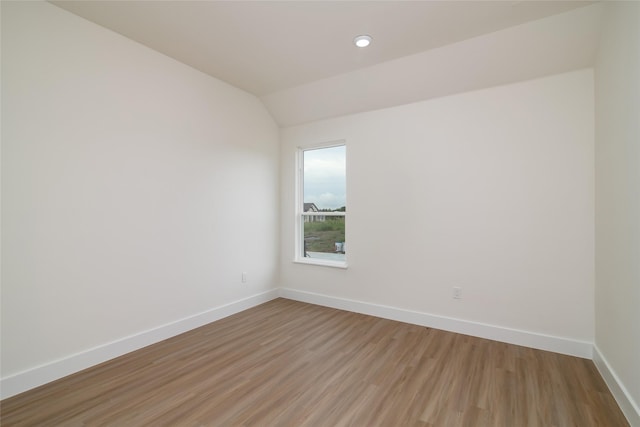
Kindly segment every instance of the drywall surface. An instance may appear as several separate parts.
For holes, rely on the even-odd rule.
[[[45,2],[2,2],[2,377],[7,376],[218,307],[274,288],[277,272],[279,188],[278,128],[257,98]],[[248,282],[241,283],[241,272],[248,272]]]
[[[261,98],[277,122],[283,126],[291,126],[323,119],[393,106],[552,75],[585,68],[592,66],[595,56],[603,4],[595,4],[563,13],[411,55],[266,95]]]
[[[576,340],[592,342],[594,327],[594,200],[593,165],[594,159],[593,70],[585,69],[564,74],[382,110],[326,120],[283,129],[281,152],[282,201],[281,282],[286,288]],[[298,146],[345,139],[347,147],[347,270],[294,263],[295,154]],[[462,299],[452,299],[452,287],[462,288]]]
[[[627,398],[635,402],[636,420],[640,420],[640,324],[640,67],[640,4],[636,2],[610,2],[607,7],[595,70],[596,120],[595,216],[596,238],[596,282],[595,293],[596,345],[627,392]]]

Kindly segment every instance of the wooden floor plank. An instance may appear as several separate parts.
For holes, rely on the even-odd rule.
[[[563,426],[629,426],[592,361],[283,299],[272,301],[0,402],[0,425],[5,426],[305,426]]]

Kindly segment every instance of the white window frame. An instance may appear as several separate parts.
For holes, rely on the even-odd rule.
[[[304,212],[304,151],[344,146],[346,155],[346,140],[335,141],[303,146],[298,147],[296,159],[296,190],[295,213],[295,240],[294,249],[295,253],[293,262],[297,263],[340,268],[348,268],[346,252],[345,255],[345,260],[341,261],[304,257],[304,216],[317,216],[319,212]],[[321,214],[325,216],[341,216],[345,218],[345,240],[346,242],[347,225],[346,212],[322,212]]]

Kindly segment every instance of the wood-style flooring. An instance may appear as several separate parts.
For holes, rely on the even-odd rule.
[[[533,426],[628,426],[626,421],[592,361],[283,299],[278,299],[8,399],[1,402],[0,425],[5,426],[251,426],[506,426],[510,427]]]

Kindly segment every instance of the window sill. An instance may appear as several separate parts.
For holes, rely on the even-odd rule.
[[[348,265],[346,261],[338,261],[326,260],[310,258],[299,258],[293,260],[294,263],[312,265],[330,267],[336,268],[347,269]]]

